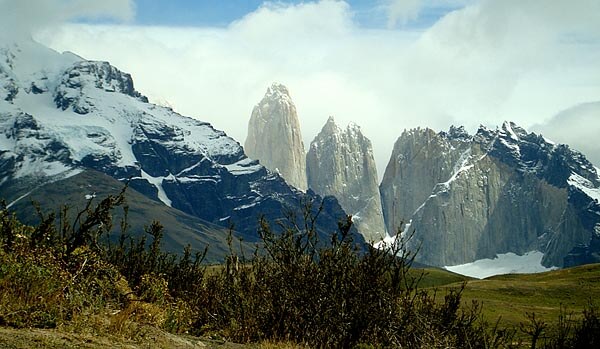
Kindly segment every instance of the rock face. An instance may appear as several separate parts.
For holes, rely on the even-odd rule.
[[[121,181],[131,180],[129,186],[151,199],[224,228],[234,223],[236,232],[248,242],[257,241],[258,216],[263,215],[270,221],[284,218],[289,209],[300,211],[304,202],[322,199],[312,192],[304,193],[289,185],[280,176],[247,157],[239,143],[207,123],[180,115],[167,108],[148,103],[147,99],[134,89],[131,77],[105,62],[88,61],[71,54],[59,54],[32,41],[23,43],[0,46],[0,76],[11,77],[0,84],[0,123],[0,196],[11,203],[24,198],[41,185],[76,175],[87,169],[93,169]],[[337,229],[337,223],[345,214],[334,198],[327,198],[317,224],[318,233],[325,234],[322,241],[329,241],[329,235]],[[283,99],[283,88],[270,89],[273,98]],[[290,101],[287,110],[291,113],[293,106]],[[284,107],[283,102],[275,109]]]
[[[345,130],[340,130],[331,116],[320,132],[311,143],[306,164],[308,184],[309,188],[322,195],[332,195],[336,197],[346,212],[353,215],[354,222],[367,241],[380,241],[385,235],[385,229],[378,186],[378,178],[371,143],[362,133],[359,126],[351,123]]]
[[[596,263],[600,263],[600,224],[597,224],[588,245],[581,244],[573,248],[569,253],[564,259],[564,267],[570,267],[579,265]]]
[[[254,107],[248,126],[248,134],[244,146],[247,155],[251,158],[259,160],[262,165],[275,172],[279,172],[286,181],[297,188],[303,190],[307,189],[306,170],[306,157],[296,108],[290,97],[288,89],[283,85],[275,83],[267,89],[266,94],[259,104]]]
[[[417,129],[404,132],[397,141],[380,187],[387,228],[391,232],[399,228],[402,220],[410,225],[410,230],[415,229],[414,246],[420,246],[418,261],[438,266],[462,264],[508,252],[520,254],[534,250],[545,253],[542,263],[546,266],[562,266],[564,257],[579,244],[588,244],[595,227],[600,220],[600,181],[597,170],[584,156],[565,145],[557,145],[533,133],[529,133],[512,123],[504,123],[501,128],[494,130],[481,127],[473,137],[460,128],[451,128],[449,132],[436,133],[428,129]]]

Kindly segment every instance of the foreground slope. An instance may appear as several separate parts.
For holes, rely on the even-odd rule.
[[[259,214],[273,221],[284,218],[286,210],[299,212],[306,201],[321,201],[314,193],[304,193],[290,186],[280,177],[246,156],[240,144],[221,131],[215,130],[210,124],[178,114],[171,109],[148,103],[147,99],[134,89],[131,77],[106,62],[88,61],[69,53],[60,54],[32,41],[0,44],[0,195],[9,201],[27,197],[32,191],[44,184],[76,175],[86,169],[93,169],[121,181],[131,180],[131,187],[150,199],[222,227],[232,224],[246,241],[255,241]],[[345,214],[335,199],[327,198],[317,224],[319,232],[327,234],[337,230],[337,220]]]

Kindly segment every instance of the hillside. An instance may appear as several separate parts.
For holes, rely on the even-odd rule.
[[[474,300],[483,303],[483,313],[488,321],[494,322],[500,317],[500,325],[506,327],[517,326],[522,322],[527,322],[526,313],[534,313],[538,317],[551,324],[556,324],[562,305],[567,311],[579,316],[584,307],[592,302],[597,305],[600,298],[600,263],[535,274],[514,274],[494,276],[483,280],[472,280],[467,283],[463,293],[463,304],[468,305]],[[462,283],[456,283],[444,286],[445,289],[459,287]]]
[[[126,192],[126,205],[128,209],[127,222],[129,226],[128,233],[135,236],[143,234],[145,226],[149,225],[154,219],[158,221],[166,228],[162,248],[166,251],[174,253],[181,253],[185,245],[190,244],[192,251],[202,251],[209,246],[205,262],[210,263],[223,263],[223,257],[228,253],[226,240],[228,233],[228,229],[203,220],[150,199],[129,187]],[[91,196],[97,202],[109,195],[116,195],[124,188],[124,183],[120,182],[109,176],[93,170],[86,170],[72,177],[43,185],[29,192],[27,196],[19,200],[9,201],[9,210],[15,212],[23,223],[34,225],[39,224],[39,218],[33,203],[38,203],[45,215],[51,212],[57,213],[66,202],[70,210],[71,219],[83,208]],[[113,230],[115,234],[120,233],[120,222],[123,217],[123,209],[114,209]],[[253,246],[248,243],[242,243],[247,252],[252,252]],[[12,187],[12,191],[18,191],[18,187]],[[234,236],[241,237],[234,231]]]

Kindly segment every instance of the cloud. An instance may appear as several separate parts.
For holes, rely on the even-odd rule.
[[[90,19],[101,17],[107,17],[125,21],[133,18],[134,12],[133,0],[105,0],[99,1],[77,0],[0,0],[0,30],[2,33],[9,34],[12,39],[20,37],[28,37],[39,30],[54,26],[59,25],[69,20],[85,18]]]
[[[510,119],[525,127],[541,123],[570,106],[597,100],[600,87],[600,70],[597,65],[600,60],[600,2],[593,0],[556,1],[528,0],[478,1],[456,0],[424,0],[425,7],[463,4],[461,8],[449,12],[428,29],[412,30],[407,26],[396,29],[365,29],[355,22],[353,8],[343,1],[308,2],[296,5],[268,4],[223,28],[183,28],[72,24],[46,31],[36,38],[59,50],[70,50],[90,59],[107,60],[125,71],[132,73],[138,89],[155,101],[167,101],[180,112],[210,122],[243,143],[252,108],[260,100],[270,82],[277,81],[287,85],[297,106],[306,147],[331,115],[342,124],[353,121],[359,124],[373,143],[379,173],[382,175],[394,142],[405,127],[426,126],[439,130],[460,123],[474,131],[479,124],[493,126]]]
[[[532,130],[542,134],[553,141],[568,144],[573,148],[585,154],[588,160],[600,168],[600,143],[597,141],[600,134],[600,101],[581,104],[570,108],[559,113],[543,124],[532,126]]]
[[[423,4],[423,0],[387,0],[384,2],[384,6],[387,11],[388,19],[388,28],[393,28],[399,23],[404,24],[411,20],[415,20],[418,16]]]

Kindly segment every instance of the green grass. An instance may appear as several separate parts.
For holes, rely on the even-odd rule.
[[[437,268],[414,268],[409,271],[411,276],[416,277],[422,277],[418,285],[422,288],[429,288],[438,287],[451,284],[459,284],[466,281],[473,280],[473,278],[451,272],[443,269]]]
[[[483,306],[483,315],[490,322],[494,322],[500,318],[500,325],[506,327],[517,326],[521,323],[527,323],[526,313],[535,313],[537,318],[544,320],[547,324],[553,325],[557,323],[561,307],[566,307],[567,312],[573,312],[577,318],[583,309],[591,300],[597,304],[600,299],[600,264],[594,264],[536,274],[513,274],[497,276],[482,280],[472,280],[467,282],[463,295],[463,305],[467,306],[474,301],[481,302]],[[460,287],[462,282],[445,285],[438,294],[439,298],[444,296],[443,288]]]

